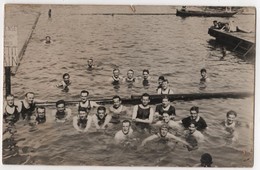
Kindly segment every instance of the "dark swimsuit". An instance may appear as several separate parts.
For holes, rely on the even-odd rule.
[[[38,123],[39,124],[45,123],[46,121],[46,116],[45,116],[41,118],[38,116],[37,115],[36,120]]]
[[[6,107],[5,110],[4,115],[4,119],[6,123],[15,123],[19,120],[20,114],[18,110],[18,107],[14,105],[15,108],[13,113],[11,114],[7,112]],[[10,120],[7,120],[8,119]]]
[[[87,124],[88,120],[87,118],[81,119],[79,117],[78,122],[77,124],[79,128],[84,129],[85,129]]]
[[[21,101],[22,105],[21,114],[23,119],[27,118],[29,121],[31,116],[32,116],[33,112],[34,111],[36,107],[35,103],[31,104],[29,104],[30,107],[29,108],[25,108],[23,101]]]
[[[58,112],[57,110],[55,117],[60,120],[64,119],[66,115],[65,111],[63,112]]]
[[[101,119],[97,114],[98,122],[99,127],[100,126],[104,124],[105,120],[107,115],[106,115]]]
[[[81,102],[79,102],[78,107],[78,111],[82,109],[83,108],[87,111],[91,110],[91,105],[89,99],[88,102],[88,106],[87,107],[83,106],[81,106]]]
[[[151,107],[145,109],[141,108],[138,104],[137,116],[135,117],[143,120],[148,119],[149,119],[150,111]],[[136,122],[136,125],[140,127],[142,129],[148,128],[149,129],[150,127],[148,123]]]

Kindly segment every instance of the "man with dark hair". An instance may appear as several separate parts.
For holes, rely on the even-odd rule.
[[[67,92],[69,91],[69,86],[71,85],[70,76],[68,73],[64,73],[63,75],[63,79],[60,83],[56,85],[58,88],[62,88],[62,91]]]
[[[112,77],[109,78],[109,82],[113,85],[115,85],[115,86],[120,84],[121,83],[123,79],[121,75],[120,74],[120,70],[116,68],[116,69],[113,70],[113,74]]]
[[[25,95],[25,96],[24,100],[22,100],[18,107],[20,109],[18,109],[21,114],[22,118],[23,119],[30,120],[30,119],[34,112],[36,107],[34,98],[35,94],[32,92],[27,92]]]
[[[212,157],[209,153],[205,153],[201,155],[200,163],[197,164],[192,167],[212,167],[213,161]]]
[[[55,121],[58,122],[64,122],[70,118],[71,114],[71,110],[68,108],[66,108],[66,105],[64,100],[60,100],[56,102],[56,109],[52,111],[52,115],[53,115]]]
[[[159,76],[158,81],[158,86],[156,90],[158,93],[158,90],[162,88],[162,85],[164,78],[165,80],[164,76]]]
[[[46,108],[42,106],[38,107],[37,106],[36,111],[35,118],[36,124],[40,124],[45,123],[47,119],[46,118]]]
[[[110,122],[111,123],[120,123],[120,117],[121,115],[125,115],[127,114],[127,110],[125,106],[122,105],[122,101],[120,97],[121,96],[116,96],[118,95],[114,96],[112,100],[113,100],[113,104],[109,109],[110,112],[112,116],[112,118]]]
[[[87,112],[85,108],[80,108],[78,111],[78,115],[74,116],[73,119],[73,127],[79,132],[87,132],[91,125],[92,119],[92,118]]]
[[[115,136],[114,138],[116,143],[117,144],[118,144],[125,141],[126,140],[132,137],[133,135],[133,129],[131,127],[131,122],[128,120],[124,120],[122,123],[122,130],[118,131]]]
[[[168,85],[169,81],[166,79],[164,79],[162,83],[161,89],[160,87],[157,91],[157,94],[173,94],[173,90],[168,87]]]
[[[174,119],[176,115],[174,106],[170,105],[170,103],[169,98],[165,95],[164,97],[163,95],[162,102],[162,103],[156,106],[155,115],[155,117],[158,117],[160,121],[161,119],[162,121],[162,114],[165,112],[167,112],[170,116],[171,119]]]
[[[96,102],[88,100],[89,92],[85,90],[82,90],[80,94],[81,100],[78,104],[76,104],[77,109],[78,111],[82,108],[84,108],[87,112],[88,114],[90,111],[93,107],[96,107],[101,106],[96,103]]]
[[[149,75],[149,70],[148,69],[144,69],[143,72],[143,81],[142,82],[143,86],[149,86],[150,85],[149,80],[150,82],[151,78]]]
[[[146,129],[150,130],[150,124],[152,123],[153,119],[154,112],[153,108],[149,106],[150,99],[150,95],[146,93],[144,93],[141,98],[141,104],[137,105],[134,106],[133,110],[132,119],[135,123],[136,126],[141,128],[142,130]]]
[[[200,82],[202,83],[203,82],[208,82],[209,80],[209,78],[207,76],[207,72],[205,68],[203,68],[200,70],[201,76]]]
[[[190,116],[181,120],[181,122],[187,130],[192,122],[195,126],[197,130],[201,131],[207,128],[207,125],[205,121],[202,117],[199,116],[199,107],[193,106],[192,108],[191,106],[190,112]]]
[[[97,130],[101,129],[105,129],[107,128],[109,123],[111,119],[111,115],[108,115],[106,112],[106,108],[104,106],[100,106],[97,108],[97,112],[96,114],[92,116],[92,119],[94,123]]]

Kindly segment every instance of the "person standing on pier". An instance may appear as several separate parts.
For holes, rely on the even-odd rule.
[[[153,108],[149,106],[150,99],[150,95],[146,93],[144,93],[141,98],[141,101],[142,103],[138,105],[135,105],[133,109],[132,120],[132,121],[136,123],[134,124],[142,130],[149,130],[149,132],[151,128],[150,125],[152,123],[153,119],[154,112]]]

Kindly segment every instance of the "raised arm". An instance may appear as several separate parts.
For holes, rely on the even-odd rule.
[[[190,146],[190,144],[180,138],[168,133],[167,136],[167,137],[178,141],[188,146]]]

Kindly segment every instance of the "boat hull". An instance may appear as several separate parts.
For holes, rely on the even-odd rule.
[[[206,17],[231,17],[237,13],[238,12],[215,12],[203,11],[199,11],[183,10],[177,10],[176,12],[176,16],[187,17],[191,16]]]

